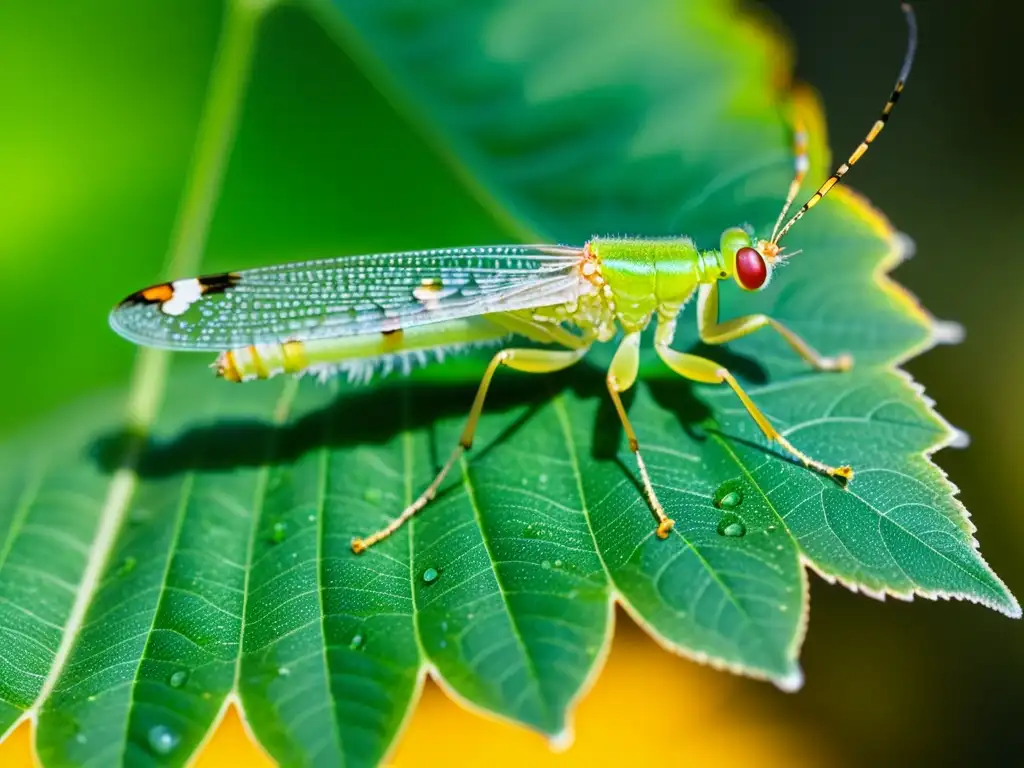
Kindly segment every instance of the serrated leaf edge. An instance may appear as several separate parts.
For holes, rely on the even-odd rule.
[[[801,561],[826,581],[879,600],[889,596],[908,602],[917,596],[933,600],[961,600],[983,605],[1012,618],[1021,618],[1023,612],[1017,599],[980,554],[980,544],[973,534],[977,531],[969,512],[959,500],[959,489],[949,478],[947,472],[933,461],[934,454],[958,441],[962,433],[937,412],[934,400],[926,395],[924,386],[916,381],[901,365],[931,349],[939,343],[956,343],[940,330],[947,324],[936,320],[921,304],[913,293],[892,278],[891,272],[910,257],[914,249],[913,239],[895,229],[884,214],[872,206],[865,196],[848,187],[839,187],[832,191],[834,196],[846,201],[850,210],[856,214],[890,245],[890,251],[877,265],[872,276],[879,289],[898,304],[913,318],[930,332],[925,339],[894,358],[885,367],[898,375],[924,404],[931,419],[944,433],[934,444],[919,454],[938,471],[949,488],[949,497],[967,525],[972,547],[979,561],[1005,593],[1008,601],[1005,605],[971,595],[938,590],[915,589],[904,591],[887,588],[874,590],[858,583],[829,573],[801,551]]]

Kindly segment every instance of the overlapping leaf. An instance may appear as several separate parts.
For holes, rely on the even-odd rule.
[[[768,331],[708,354],[735,369],[769,417],[802,449],[827,461],[853,463],[858,475],[846,491],[793,464],[765,441],[730,391],[678,381],[650,360],[629,404],[660,498],[678,524],[668,541],[659,541],[603,384],[604,349],[576,371],[546,378],[505,375],[495,386],[474,450],[431,507],[393,537],[360,558],[351,554],[348,541],[385,523],[423,487],[456,440],[481,362],[471,358],[364,389],[293,381],[231,387],[179,360],[156,423],[142,436],[122,429],[122,393],[77,405],[4,450],[0,518],[0,729],[38,712],[40,753],[46,765],[185,763],[230,698],[240,698],[255,734],[281,764],[374,764],[388,752],[428,670],[466,703],[557,737],[570,729],[571,706],[601,665],[616,599],[661,642],[679,652],[795,688],[802,675],[796,661],[806,622],[806,565],[868,593],[964,597],[1019,616],[1018,604],[978,555],[970,524],[929,455],[950,433],[895,363],[929,345],[930,320],[883,277],[904,247],[878,215],[851,194],[837,194],[806,219],[787,242],[798,254],[761,296],[724,295],[724,315],[768,311],[824,351],[851,350],[859,365],[847,375],[812,374]],[[462,177],[517,233],[576,243],[595,233],[690,234],[710,248],[727,225],[770,225],[791,167],[776,45],[724,3],[488,3],[336,2],[313,8],[379,86],[426,133]],[[687,350],[697,343],[688,311],[675,346]],[[713,503],[728,492],[741,501],[729,511]]]

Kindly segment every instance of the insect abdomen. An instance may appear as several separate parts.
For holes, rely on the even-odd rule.
[[[279,374],[329,370],[351,361],[374,359],[424,350],[475,345],[509,336],[507,329],[482,317],[447,321],[384,332],[273,343],[253,344],[221,353],[214,365],[217,375],[229,381],[242,382],[270,378]]]

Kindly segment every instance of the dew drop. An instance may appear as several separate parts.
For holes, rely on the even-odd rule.
[[[721,496],[717,501],[715,505],[721,508],[729,510],[734,509],[742,503],[742,495],[737,491],[729,491]]]
[[[776,550],[779,551],[783,551],[784,547],[782,544],[780,544],[776,546]]]
[[[97,700],[97,696],[95,695],[91,695],[87,696],[87,702],[93,702]]]
[[[157,725],[150,729],[147,736],[149,745],[156,755],[167,755],[176,747],[180,740],[178,736],[166,726],[162,725]]]
[[[352,650],[358,650],[362,648],[364,643],[364,637],[359,632],[352,637],[348,647]]]
[[[279,676],[286,677],[292,673],[288,667],[281,666],[277,671]]]
[[[444,640],[439,641],[439,647],[442,649],[446,648],[447,644],[448,643]]]
[[[188,672],[185,670],[178,670],[171,674],[168,680],[169,685],[173,688],[181,688],[187,682],[188,676]]]
[[[440,624],[440,627],[442,631],[447,631],[448,627],[448,625],[447,621],[442,620]]]
[[[743,521],[737,516],[733,514],[724,514],[720,520],[717,527],[717,531],[719,535],[732,538],[736,538],[743,537],[746,533],[746,527]]]
[[[548,476],[543,473],[538,476],[538,480],[540,484],[546,484],[548,481]]]
[[[79,733],[75,735],[74,739],[77,744],[87,744],[87,738],[83,733]]]
[[[776,526],[774,525],[769,525],[766,530],[768,533],[772,533],[776,530]]]
[[[551,562],[547,560],[544,560],[541,564],[542,568],[545,570],[549,570],[552,566]]]
[[[563,564],[563,563],[560,559],[556,559],[554,562],[554,567],[557,568],[561,568]]]
[[[125,576],[133,572],[137,564],[136,558],[132,556],[128,556],[121,563],[117,571],[117,576]]]
[[[439,577],[439,572],[435,568],[431,567],[424,570],[422,574],[422,579],[426,584],[430,584],[436,581]]]
[[[796,665],[788,674],[783,677],[773,679],[774,685],[780,690],[787,693],[792,693],[797,691],[804,685],[804,677],[801,669]]]
[[[376,504],[382,501],[383,495],[379,489],[375,488],[367,488],[364,492],[363,497],[365,501],[372,504]]]
[[[566,728],[549,738],[548,743],[551,750],[555,753],[563,753],[569,750],[572,746],[575,739],[575,733],[571,726],[567,726]]]
[[[275,544],[283,542],[287,534],[287,527],[286,523],[279,521],[273,525],[271,533],[271,542]]]

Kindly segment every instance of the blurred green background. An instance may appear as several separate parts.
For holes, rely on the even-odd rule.
[[[8,355],[0,390],[0,435],[12,434],[70,398],[126,382],[135,350],[107,329],[106,312],[120,296],[160,278],[219,30],[221,7],[208,1],[98,0],[88,4],[15,2],[0,3],[0,340]],[[1022,265],[1017,244],[1024,193],[1019,190],[1024,128],[1016,70],[999,63],[1016,44],[1015,5],[920,2],[921,45],[916,70],[890,128],[849,180],[917,242],[917,256],[895,274],[938,317],[966,325],[966,343],[934,350],[907,365],[946,418],[973,437],[969,450],[943,450],[937,457],[972,512],[987,559],[1019,596],[1024,590],[1017,466],[1024,457],[1019,377],[1024,376]],[[319,27],[297,8],[275,10],[263,31],[237,141],[202,263],[210,271],[310,256],[506,239],[508,233],[469,194]],[[970,604],[882,604],[814,579],[811,626],[803,656],[808,684],[798,696],[785,696],[760,683],[743,684],[743,694],[793,723],[841,763],[1004,763],[1024,749],[1018,713],[1024,710],[1024,625]],[[767,5],[793,34],[799,75],[823,93],[834,151],[845,155],[871,124],[898,67],[905,31],[891,2],[775,0]]]

